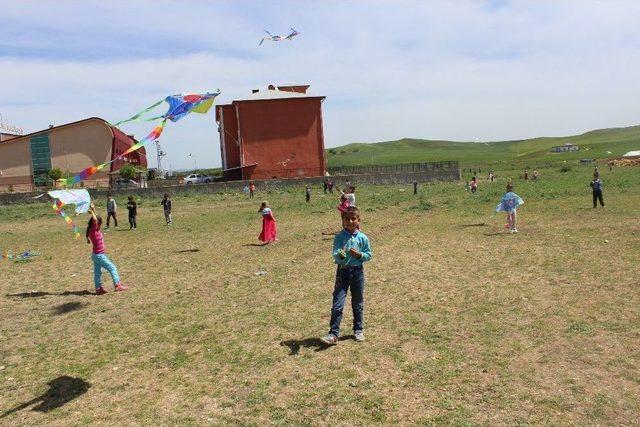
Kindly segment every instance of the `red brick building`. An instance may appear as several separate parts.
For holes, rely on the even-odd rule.
[[[321,96],[312,96],[307,94],[308,85],[275,87],[270,85],[265,91],[253,90],[251,95],[244,99],[236,100],[230,104],[216,106],[216,120],[219,126],[221,154],[225,180],[288,178],[299,177],[322,176],[326,169],[321,105],[325,97]]]

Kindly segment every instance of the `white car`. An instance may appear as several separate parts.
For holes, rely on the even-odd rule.
[[[186,185],[195,184],[208,183],[213,182],[213,178],[210,176],[205,175],[201,174],[192,174],[184,178],[184,184]]]

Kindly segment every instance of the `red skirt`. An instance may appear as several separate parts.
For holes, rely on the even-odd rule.
[[[275,219],[270,212],[268,215],[263,216],[262,230],[259,236],[259,240],[263,242],[271,242],[277,240],[277,229]]]

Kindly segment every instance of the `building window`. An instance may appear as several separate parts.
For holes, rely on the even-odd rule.
[[[37,186],[42,186],[47,185],[48,179],[48,172],[52,169],[50,147],[48,134],[42,134],[31,137],[30,142],[31,157],[34,183]]]

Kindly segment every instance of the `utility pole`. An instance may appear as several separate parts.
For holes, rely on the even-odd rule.
[[[156,141],[157,161],[157,170],[158,168],[157,174],[158,176],[162,176],[163,172],[161,162],[162,157],[166,156],[166,152],[162,151],[159,141],[159,140]]]

